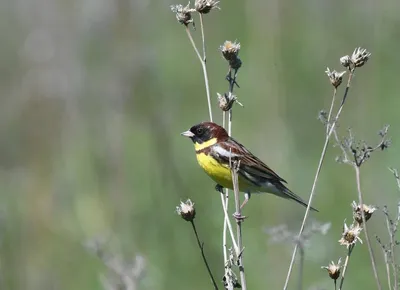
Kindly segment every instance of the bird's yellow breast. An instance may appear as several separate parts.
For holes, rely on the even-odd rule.
[[[210,177],[216,182],[223,187],[232,189],[233,185],[232,184],[232,178],[231,171],[229,167],[229,166],[221,164],[215,159],[211,156],[207,155],[204,153],[198,153],[197,155],[196,153],[197,159],[199,164]]]

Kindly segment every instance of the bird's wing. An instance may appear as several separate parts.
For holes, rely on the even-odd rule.
[[[286,183],[287,182],[283,179],[269,167],[254,155],[241,144],[232,138],[230,138],[225,141],[216,143],[213,149],[214,153],[218,155],[220,159],[223,158],[225,162],[229,162],[229,157],[233,160],[240,160],[240,166],[239,170],[244,171],[245,175],[250,175],[254,177],[259,177],[268,179],[272,182],[282,182]]]

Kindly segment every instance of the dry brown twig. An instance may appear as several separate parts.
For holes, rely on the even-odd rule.
[[[213,9],[219,9],[218,5],[219,1],[211,0],[196,0],[194,9],[190,7],[190,2],[187,6],[179,5],[175,5],[171,6],[172,11],[176,13],[176,18],[180,23],[185,25],[185,30],[195,52],[202,66],[206,89],[209,114],[210,121],[213,121],[210,94],[209,84],[206,63],[206,44],[205,39],[203,14],[207,14]],[[235,263],[231,263],[232,257],[232,250],[228,257],[227,238],[227,230],[229,230],[233,247],[236,257],[239,261],[239,268],[241,280],[241,285],[242,289],[246,289],[246,283],[244,275],[241,247],[237,244],[242,241],[241,225],[237,229],[237,236],[238,242],[236,242],[228,214],[228,199],[229,193],[228,189],[224,195],[221,187],[217,185],[216,189],[221,192],[221,199],[224,215],[223,238],[223,247],[225,270],[224,281],[225,285],[228,289],[232,289],[237,286],[237,281],[233,280],[235,276],[231,268]],[[222,95],[218,94],[219,107],[223,110],[223,124],[225,128],[225,112],[229,111],[228,134],[231,135],[232,129],[232,107],[235,102],[241,105],[237,100],[237,98],[233,93],[233,88],[237,84],[236,80],[237,72],[241,65],[241,61],[238,55],[240,48],[240,44],[235,42],[225,41],[224,45],[221,46],[220,49],[224,57],[228,61],[229,67],[228,77],[226,77],[229,82],[229,92]],[[192,12],[199,12],[201,32],[203,56],[202,57],[196,45],[189,28],[189,24],[194,24],[192,16]],[[207,267],[207,262],[203,254],[203,259]],[[198,240],[199,245],[202,250],[202,247]],[[239,200],[235,201],[239,204]]]
[[[218,290],[218,287],[211,270],[205,255],[204,250],[204,243],[201,242],[195,225],[194,220],[196,215],[196,211],[194,205],[194,203],[189,199],[185,202],[181,201],[180,205],[176,207],[176,211],[178,215],[179,215],[186,221],[190,222],[192,226],[193,231],[195,235],[198,246],[200,250],[203,261],[206,267],[208,273],[210,277],[212,283],[214,287],[214,289]]]
[[[396,235],[400,219],[400,202],[398,202],[397,207],[397,213],[394,219],[390,214],[387,206],[383,206],[382,210],[385,216],[386,225],[389,237],[389,240],[387,244],[383,243],[380,237],[376,236],[377,241],[381,247],[385,259],[387,279],[389,289],[393,289],[398,290],[399,288],[398,267],[399,267],[396,263],[396,246],[400,244],[396,239]],[[388,168],[393,174],[396,180],[398,190],[400,191],[400,181],[397,169],[392,168]],[[393,276],[393,286],[391,280]]]
[[[381,139],[376,146],[370,146],[364,141],[356,141],[350,128],[348,131],[350,135],[341,141],[335,129],[334,134],[336,141],[342,152],[342,156],[338,157],[336,161],[352,166],[355,171],[358,199],[360,205],[364,205],[363,195],[362,193],[361,186],[360,167],[370,158],[372,153],[379,150],[386,150],[390,145],[390,141],[387,136],[389,126],[387,124],[378,134]],[[368,217],[366,217],[364,210],[360,210],[362,226],[363,227],[368,250],[374,275],[378,289],[382,289],[377,269],[377,268],[374,254],[369,237],[367,223]]]
[[[344,72],[329,71],[329,67],[326,72],[332,85],[333,85],[334,89],[331,106],[329,114],[321,113],[320,118],[326,118],[326,125],[327,127],[325,136],[325,140],[312,186],[307,208],[303,218],[302,224],[300,228],[298,236],[300,237],[305,227],[306,222],[308,218],[313,199],[315,193],[316,187],[322,167],[325,157],[331,136],[335,128],[340,117],[346,101],[350,87],[356,68],[363,66],[368,60],[371,54],[363,48],[356,48],[351,57],[347,55],[340,58],[340,61],[343,66],[348,69],[349,75],[345,91],[338,110],[334,117],[332,117],[332,112],[336,96],[338,86],[341,84]],[[298,245],[296,244],[293,251],[287,275],[283,289],[286,290],[289,282],[298,248]]]

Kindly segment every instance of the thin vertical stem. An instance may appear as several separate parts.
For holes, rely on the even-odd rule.
[[[201,254],[206,267],[211,280],[213,284],[215,290],[218,290],[218,287],[216,282],[211,271],[204,253],[204,244],[200,242],[200,241],[193,219],[191,222],[193,230],[195,234],[199,248],[200,248]]]
[[[302,290],[303,283],[304,265],[305,252],[303,246],[300,246],[300,265],[299,275],[298,286],[298,290]]]
[[[242,239],[242,222],[240,218],[239,217],[237,220],[237,237],[238,245],[240,252],[238,256],[238,264],[241,282],[242,289],[244,290],[248,289],[247,288],[245,273],[243,264]],[[234,162],[231,166],[232,182],[233,182],[235,201],[235,213],[240,217],[241,217],[241,212],[239,196],[239,191],[238,174],[237,170],[240,165]]]
[[[227,227],[228,227],[235,253],[236,254],[238,255],[240,253],[240,249],[239,249],[235,239],[232,226],[230,221],[229,218],[227,210],[228,209],[226,204],[225,203],[225,199],[223,198],[221,198],[223,208],[225,217],[225,222],[227,223]],[[223,195],[224,197],[223,191],[220,191],[222,197]]]
[[[337,89],[335,86],[332,98],[332,100],[330,108],[328,115],[327,122],[326,130],[326,134],[328,134],[330,125],[332,112],[334,107],[335,100],[336,100]]]
[[[388,258],[386,253],[385,252],[384,250],[383,253],[385,257],[386,270],[387,276],[388,285],[388,289],[392,289],[391,283],[390,266],[388,262]]]
[[[201,32],[202,40],[203,56],[203,60],[206,64],[206,55],[205,40],[204,29],[203,18],[203,14],[201,13],[199,13],[200,19]]]
[[[379,278],[376,266],[376,263],[372,247],[369,238],[367,227],[367,225],[364,212],[365,211],[361,210],[362,219],[363,223],[363,228],[365,236],[365,239],[367,243],[367,247],[369,252],[370,257],[374,275],[377,284],[378,290],[382,289]],[[363,208],[363,200],[361,188],[360,175],[360,168],[358,165],[354,165],[354,167],[356,174],[356,179],[357,187],[359,202],[361,209]]]
[[[390,238],[391,256],[391,262],[393,274],[394,284],[394,290],[398,290],[399,288],[398,273],[395,256],[395,244],[396,246],[395,236],[400,218],[400,202],[398,205],[396,221],[394,225],[390,226],[390,222],[388,216],[387,217],[387,225]],[[397,169],[389,168],[390,171],[394,174],[396,181],[399,192],[400,190],[400,180]]]
[[[227,251],[227,238],[226,240],[227,234],[227,223],[225,215],[224,216],[223,234],[222,248],[223,247],[224,262],[225,264],[228,260]],[[226,204],[224,200],[225,198],[223,193],[221,191],[221,201],[224,208],[225,208],[225,204]]]
[[[302,224],[298,236],[299,239],[304,230],[306,221],[308,217],[315,192],[316,186],[326,153],[330,138],[340,116],[346,100],[350,86],[351,82],[355,69],[352,69],[350,72],[347,84],[342,101],[339,108],[337,113],[330,127],[329,131],[326,135],[325,142],[323,146],[316,173],[314,179],[309,199],[307,208],[303,218]],[[298,248],[298,244],[296,243],[293,251],[287,275],[283,289],[287,290],[288,285]]]
[[[390,242],[391,262],[392,269],[393,273],[394,283],[394,290],[398,290],[398,270],[396,264],[395,245],[396,245],[395,236],[395,228],[394,230],[391,226],[390,228],[390,222],[388,217],[387,220],[387,224],[389,231]]]
[[[342,290],[342,288],[344,281],[346,272],[351,254],[354,247],[354,245],[350,245],[348,249],[348,254],[347,254],[345,262],[343,268],[342,275],[340,283],[339,290]]]
[[[203,59],[198,50],[191,34],[190,30],[188,26],[186,26],[186,32],[191,43],[199,59],[202,66],[205,84],[207,97],[208,107],[209,113],[209,117],[211,122],[213,121],[212,114],[211,101],[209,84],[208,77],[207,69],[205,60]],[[204,50],[204,54],[205,56],[205,52]],[[203,41],[204,43],[204,38]]]

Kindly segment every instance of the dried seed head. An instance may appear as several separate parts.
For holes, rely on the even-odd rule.
[[[367,51],[367,50],[360,47],[359,47],[355,49],[351,57],[351,61],[355,67],[360,67],[364,65],[368,60],[371,55],[371,53]]]
[[[363,204],[362,207],[354,201],[351,204],[353,208],[353,218],[357,223],[361,225],[363,223],[362,218],[362,214],[361,209],[363,210],[365,219],[367,221],[370,219],[373,213],[376,209],[377,208],[371,205],[367,205]]]
[[[320,267],[327,270],[329,275],[331,279],[336,280],[339,278],[340,274],[340,270],[342,266],[341,263],[341,259],[340,257],[336,265],[333,261],[327,266]]]
[[[195,10],[199,12],[200,13],[205,14],[209,13],[212,9],[220,9],[220,7],[218,5],[220,1],[210,0],[196,0],[195,3]]]
[[[325,72],[330,80],[331,84],[336,88],[342,83],[342,78],[345,73],[346,73],[345,71],[339,72],[335,71],[337,70],[330,71],[330,70],[328,67],[327,70]]]
[[[229,92],[230,93],[225,93],[222,95],[218,93],[217,92],[218,102],[219,106],[221,110],[225,111],[229,111],[232,107],[236,99],[236,96],[232,94]]]
[[[241,48],[240,43],[228,41],[229,40],[225,41],[223,45],[221,45],[219,49],[222,53],[223,57],[228,61],[231,68],[237,70],[241,67],[242,63],[239,57],[238,56],[240,49]]]
[[[225,93],[222,95],[218,93],[217,94],[219,106],[221,110],[225,111],[229,111],[232,107],[234,102],[238,103],[239,105],[243,107],[243,105],[237,100],[237,96],[233,94],[230,92],[226,93]]]
[[[240,49],[240,43],[228,41],[229,40],[225,41],[223,45],[220,46],[220,49],[225,59],[229,61],[238,56]]]
[[[340,58],[340,62],[343,66],[347,68],[348,67],[350,66],[351,61],[349,56],[347,55],[345,56],[344,56]]]
[[[176,211],[184,220],[189,221],[193,221],[195,217],[196,213],[195,209],[194,204],[189,198],[185,203],[181,201],[179,206],[176,207]]]
[[[362,241],[359,237],[360,233],[361,233],[362,229],[359,225],[359,224],[354,225],[353,223],[350,227],[350,229],[344,222],[342,237],[339,241],[340,245],[344,245],[348,248],[353,245],[358,241],[361,243],[362,243]]]
[[[196,11],[196,10],[189,7],[190,5],[190,1],[187,6],[184,7],[184,6],[180,4],[176,5],[170,5],[172,12],[176,13],[176,18],[178,21],[178,22],[187,26],[188,24],[193,23],[193,27],[194,25],[194,23],[192,18],[191,13]]]

